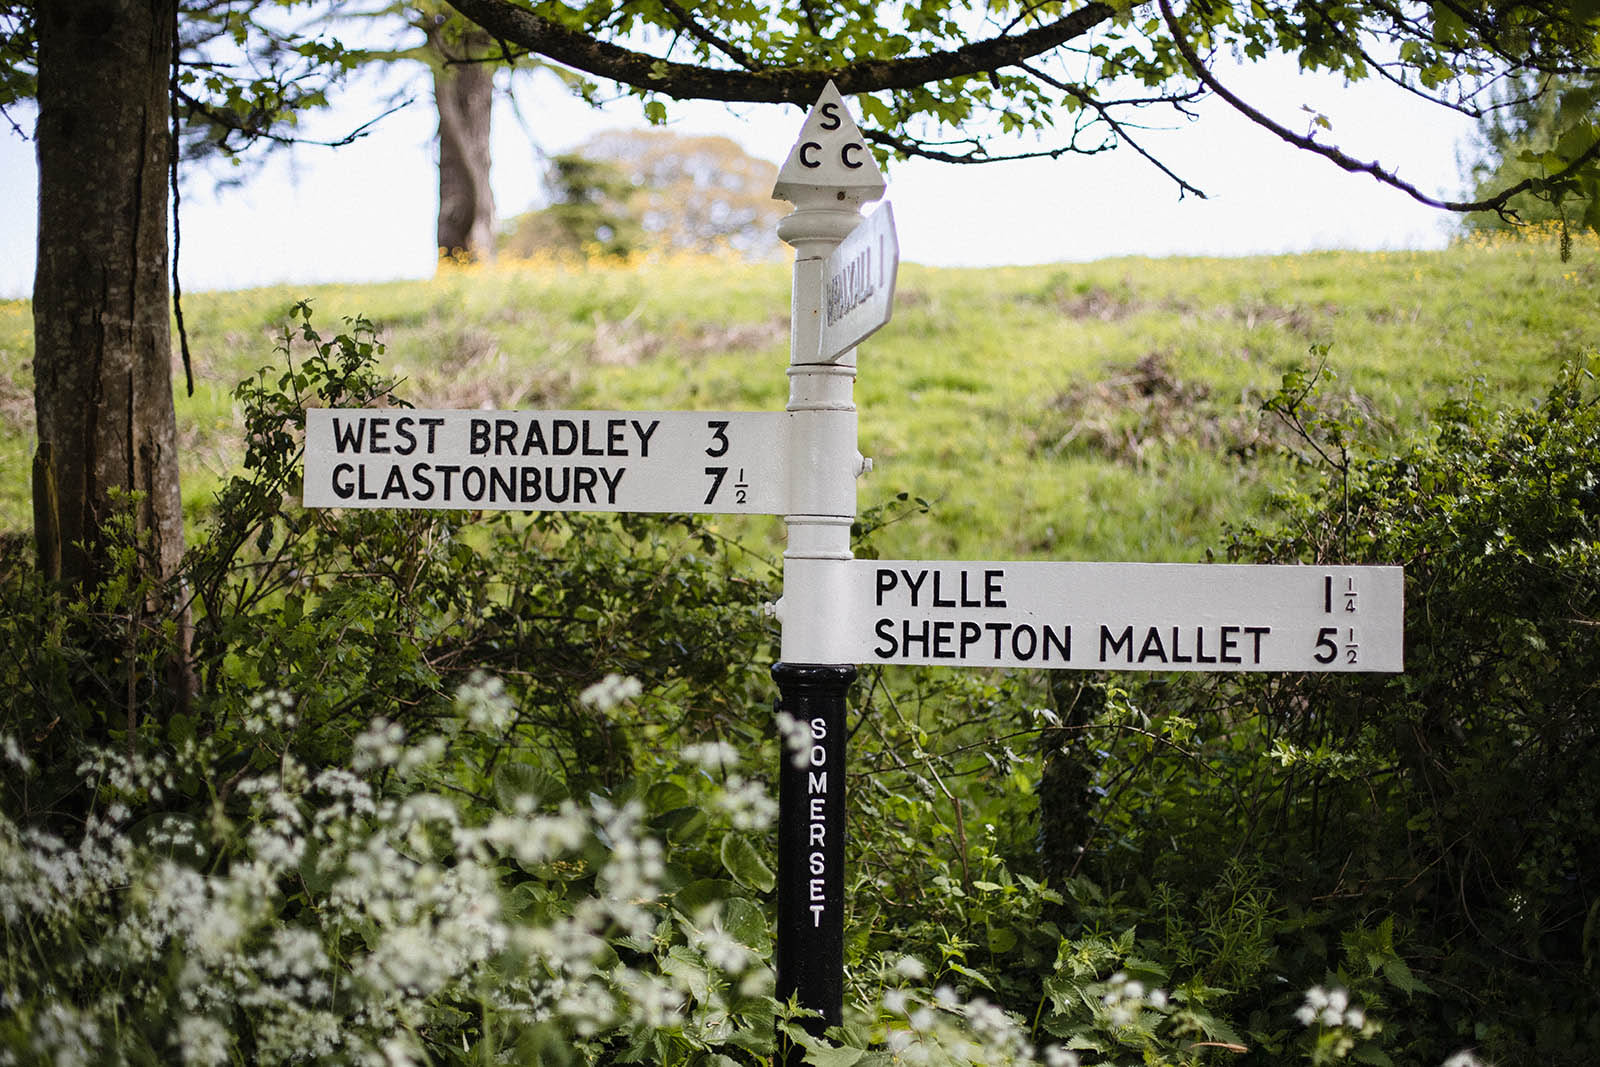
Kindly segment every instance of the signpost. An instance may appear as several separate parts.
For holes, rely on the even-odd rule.
[[[791,438],[793,494],[787,514],[782,596],[776,609],[782,628],[780,661],[771,668],[782,709],[805,726],[807,758],[802,766],[780,760],[777,875],[776,995],[817,1013],[806,1025],[814,1035],[842,1021],[843,995],[846,693],[857,672],[850,659],[831,654],[848,586],[851,526],[856,516],[854,475],[865,467],[856,449],[857,417],[853,399],[856,358],[853,337],[864,336],[889,314],[878,294],[892,292],[892,280],[865,297],[867,283],[890,277],[885,256],[870,259],[878,244],[867,230],[854,284],[841,245],[863,229],[859,205],[882,197],[886,184],[836,88],[830,81],[805,120],[800,137],[779,173],[773,197],[789,201],[796,209],[779,222],[778,235],[794,247],[789,411],[796,420]],[[798,1065],[804,1053],[779,1035],[778,1062]],[[856,285],[829,309],[829,283]],[[886,206],[873,216],[893,230]]]
[[[856,450],[855,345],[890,320],[899,253],[892,210],[886,203],[864,220],[858,209],[883,195],[885,182],[837,89],[830,81],[809,113],[773,191],[796,208],[779,223],[779,236],[794,247],[789,400],[784,413],[719,412],[316,410],[307,413],[305,506],[782,514],[786,526],[779,662],[772,667],[782,708],[805,728],[805,761],[782,759],[779,772],[776,992],[816,1014],[806,1025],[814,1035],[842,1020],[846,694],[860,663],[1168,671],[1399,671],[1403,669],[1403,574],[1399,567],[853,560],[849,532],[856,515],[855,478],[869,466]],[[780,1034],[777,1063],[798,1065],[804,1053]]]

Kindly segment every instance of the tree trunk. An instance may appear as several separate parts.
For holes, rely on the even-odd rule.
[[[93,585],[104,563],[103,530],[117,490],[144,494],[134,512],[135,526],[163,578],[175,573],[184,550],[171,370],[168,271],[169,79],[177,0],[76,0],[38,5],[38,148],[39,178],[38,252],[33,305],[35,336],[35,406],[41,459],[52,467],[62,578]]]
[[[474,56],[492,43],[484,36],[476,49],[470,37],[463,47],[448,50],[435,40],[434,83],[439,122],[439,205],[437,244],[442,257],[481,262],[493,261],[495,253],[495,209],[489,180],[491,115],[493,99],[493,64],[472,62],[447,62],[458,51]]]

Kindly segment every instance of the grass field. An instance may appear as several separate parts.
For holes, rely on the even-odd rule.
[[[878,537],[883,555],[919,557],[1194,560],[1216,543],[1224,521],[1253,512],[1288,471],[1283,435],[1259,409],[1289,369],[1315,367],[1325,345],[1330,397],[1369,418],[1378,437],[1420,426],[1435,403],[1470,388],[1510,402],[1539,393],[1559,363],[1600,348],[1600,242],[1580,242],[1566,263],[1551,240],[1470,239],[1442,252],[1332,253],[1229,259],[1132,259],[978,271],[902,266],[893,321],[859,350],[860,447],[877,465],[860,487],[862,509],[906,495],[930,502],[933,514],[891,524]],[[692,259],[628,264],[526,264],[488,269],[446,269],[431,281],[187,294],[184,304],[198,386],[178,403],[187,507],[198,512],[242,453],[231,388],[261,367],[283,365],[276,348],[289,305],[309,297],[324,336],[358,313],[376,323],[401,395],[420,407],[533,407],[762,410],[782,408],[786,395],[788,267]],[[0,531],[27,530],[32,427],[31,316],[26,301],[0,304]],[[779,519],[728,519],[721,528],[764,553],[782,543]]]

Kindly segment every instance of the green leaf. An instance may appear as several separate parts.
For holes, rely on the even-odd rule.
[[[710,823],[703,810],[693,806],[686,806],[663,813],[650,821],[652,828],[666,833],[670,840],[679,843],[690,842],[702,836]]]
[[[660,813],[674,810],[688,805],[691,800],[688,790],[676,782],[662,781],[652,786],[648,791],[645,798],[649,810]]]
[[[723,929],[742,944],[760,954],[769,953],[772,942],[772,932],[765,913],[758,904],[746,898],[736,897],[725,901],[723,906],[722,923]]]
[[[894,125],[893,114],[889,108],[881,101],[869,94],[863,94],[855,98],[860,107],[863,119],[882,128],[890,128]]]
[[[722,864],[740,885],[762,892],[768,892],[775,887],[775,876],[754,847],[741,835],[731,832],[724,836],[719,850]]]
[[[560,801],[568,792],[560,781],[544,769],[530,764],[518,762],[508,762],[497,767],[493,776],[493,789],[496,801],[502,808],[513,809],[520,798],[527,798],[535,804]]]
[[[945,966],[951,971],[967,978],[986,989],[993,989],[992,984],[984,975],[977,971],[958,963],[950,962]]]
[[[704,878],[694,881],[677,890],[673,897],[673,903],[677,910],[686,916],[692,917],[709,905],[722,904],[733,896],[737,888],[733,882],[721,879]]]
[[[180,712],[175,714],[167,721],[167,739],[176,747],[180,747],[186,742],[195,740],[196,734],[195,726],[192,718]]]
[[[809,1046],[803,1062],[818,1067],[852,1067],[860,1061],[865,1054],[864,1050],[857,1048],[823,1046]]]
[[[1418,992],[1432,993],[1431,988],[1423,981],[1415,977],[1403,959],[1397,956],[1391,956],[1382,963],[1382,972],[1391,984],[1409,995]]]
[[[682,945],[672,947],[660,964],[662,971],[673,978],[690,992],[697,1000],[704,1001],[709,998],[711,987],[711,974],[698,954]]]

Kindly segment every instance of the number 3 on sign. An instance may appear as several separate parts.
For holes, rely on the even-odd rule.
[[[717,458],[726,454],[730,446],[727,431],[729,420],[707,420],[707,428],[711,431],[712,439],[712,446],[705,448],[705,454],[710,457]]]
[[[712,444],[704,449],[706,456],[714,458],[721,457],[728,452],[730,445],[727,434],[728,420],[707,420],[707,427],[711,432]],[[707,466],[704,470],[706,475],[712,479],[710,488],[704,502],[707,506],[712,504],[728,470],[727,466],[713,467]]]

